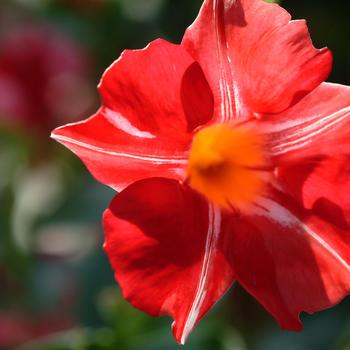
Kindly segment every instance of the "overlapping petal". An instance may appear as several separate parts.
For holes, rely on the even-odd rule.
[[[213,96],[201,69],[183,47],[158,39],[143,50],[124,52],[119,60],[114,63],[105,73],[99,87],[103,105],[96,115],[82,122],[65,126],[54,131],[52,137],[69,148],[81,158],[95,177],[100,181],[118,190],[139,179],[152,176],[161,176],[179,179],[183,179],[193,131],[196,127],[209,121],[213,112]]]
[[[304,311],[311,313],[330,307],[336,304],[350,292],[350,231],[341,229],[304,210],[298,208],[286,198],[263,199],[253,213],[238,222],[234,236],[234,243],[231,248],[232,260],[239,283],[262,303],[269,312],[273,314],[283,328],[294,330],[303,329],[299,317],[300,312]]]
[[[267,116],[264,120],[259,121],[259,132],[267,135],[270,149],[272,156],[278,157],[278,163],[284,163],[292,160],[297,161],[307,158],[318,156],[330,156],[350,153],[350,140],[348,136],[350,131],[350,87],[331,83],[323,83],[307,96],[303,98],[300,102],[282,113],[271,116]]]
[[[127,188],[116,197],[104,215],[104,225],[106,236],[105,248],[125,298],[135,306],[154,316],[163,314],[167,314],[174,318],[173,332],[179,342],[184,343],[187,337],[197,323],[232,284],[235,276],[226,258],[225,249],[231,246],[230,219],[221,214],[220,210],[207,203],[202,197],[186,186],[181,186],[177,181],[157,178],[138,181]]]
[[[308,31],[304,21],[290,21],[291,17],[286,11],[277,5],[255,0],[206,0],[196,21],[187,31],[183,40],[183,44],[201,65],[213,90],[216,101],[216,112],[218,119],[222,121],[234,118],[249,118],[253,115],[258,116],[265,113],[275,113],[283,111],[297,102],[326,79],[331,69],[332,57],[328,49],[316,50],[312,44]]]
[[[322,217],[343,228],[348,228],[350,221],[350,198],[349,194],[350,178],[350,170],[349,166],[350,156],[350,87],[334,84],[324,83],[293,107],[280,115],[270,116],[259,123],[260,131],[268,136],[270,150],[278,166],[278,179],[283,189],[289,193],[308,209],[313,209]]]
[[[350,185],[350,154],[346,155],[340,155],[332,157],[326,157],[306,160],[300,163],[293,163],[287,166],[284,166],[279,169],[279,179],[283,186],[283,188],[307,208],[312,209],[314,213],[343,229],[350,230],[350,197],[349,193]]]

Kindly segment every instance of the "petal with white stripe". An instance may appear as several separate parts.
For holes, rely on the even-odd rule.
[[[66,146],[82,159],[93,175],[100,181],[119,191],[134,181],[144,178],[158,176],[180,180],[184,180],[187,160],[194,129],[210,120],[213,113],[213,96],[201,69],[183,47],[169,43],[163,40],[157,40],[142,50],[126,51],[104,74],[99,87],[103,106],[93,117],[81,122],[64,126],[53,131],[52,137]]]
[[[350,154],[350,140],[349,136],[350,128],[350,87],[331,83],[323,83],[316,89],[291,108],[278,115],[269,116],[259,122],[259,131],[267,135],[271,154],[276,157],[281,161],[298,160],[302,158],[329,155]]]
[[[283,328],[293,330],[302,330],[302,325],[298,315],[303,311],[313,313],[333,306],[350,293],[350,231],[341,229],[298,207],[288,198],[276,195],[274,199],[261,199],[254,210],[240,222],[235,232],[232,250],[233,262],[239,283],[262,303],[267,310],[275,317]]]
[[[188,187],[179,185],[176,181],[158,178],[138,181],[127,188],[116,197],[104,215],[104,225],[106,237],[105,248],[118,281],[127,300],[136,307],[152,315],[168,314],[174,319],[173,333],[179,343],[184,344],[188,336],[199,321],[222,296],[235,280],[231,265],[227,262],[225,250],[232,233],[230,229],[230,219],[217,208],[208,204],[204,198],[197,194]]]
[[[200,64],[214,93],[215,101],[216,117],[221,121],[240,118],[251,118],[254,114],[258,116],[267,113],[277,113],[285,110],[296,103],[327,78],[331,70],[332,58],[331,52],[327,49],[316,50],[313,45],[304,20],[292,21],[288,12],[275,4],[269,4],[261,0],[205,0],[197,20],[187,30],[183,40],[183,44]]]

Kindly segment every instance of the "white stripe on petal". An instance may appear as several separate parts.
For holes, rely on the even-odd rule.
[[[239,112],[237,109],[237,105],[239,101],[238,89],[236,89],[234,82],[232,78],[232,66],[230,58],[227,52],[228,48],[228,43],[224,37],[225,43],[220,33],[219,23],[221,19],[218,18],[219,12],[219,0],[213,0],[213,11],[217,49],[217,56],[219,68],[220,73],[218,77],[221,99],[221,116],[220,121],[223,122],[232,120],[236,117],[238,117]],[[229,4],[230,7],[234,4],[234,1]],[[232,94],[235,98],[234,102],[232,98]],[[236,113],[236,116],[234,115],[234,109]],[[225,6],[229,5],[226,2]],[[232,93],[231,88],[233,91]]]
[[[271,220],[283,226],[294,229],[296,234],[306,234],[312,239],[350,273],[350,266],[347,262],[332,246],[309,227],[301,221],[292,213],[287,209],[271,199],[264,198],[259,201],[258,205],[254,209],[254,214],[259,216],[263,216],[267,217]]]
[[[202,268],[195,296],[190,310],[185,323],[181,340],[182,346],[191,332],[197,321],[204,301],[206,297],[208,285],[210,277],[210,268],[214,259],[216,254],[217,244],[221,229],[221,210],[210,203],[208,214],[209,217],[205,251],[202,264]]]
[[[52,134],[51,137],[59,142],[64,143],[69,143],[86,149],[92,151],[103,154],[118,157],[122,157],[142,161],[149,162],[157,164],[167,164],[182,165],[186,165],[188,161],[186,158],[173,157],[169,158],[164,157],[160,156],[150,155],[141,155],[112,151],[108,150],[86,143],[64,136],[60,135]]]
[[[119,113],[108,108],[104,108],[102,112],[107,121],[117,128],[130,135],[133,136],[141,138],[153,139],[157,137],[156,136],[149,132],[140,130],[138,128],[131,124],[129,120],[125,117]]]
[[[280,139],[277,144],[272,146],[272,153],[275,155],[279,155],[299,149],[306,146],[310,143],[317,137],[325,135],[335,127],[339,127],[343,121],[350,117],[350,105],[336,112],[321,118],[319,117],[311,117],[305,120],[298,120],[294,122],[287,122],[277,126],[280,130],[269,130],[273,132],[281,132],[287,136],[276,137]],[[269,128],[268,123],[266,127],[267,131]]]

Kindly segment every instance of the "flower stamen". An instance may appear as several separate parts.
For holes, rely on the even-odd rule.
[[[189,180],[189,184],[195,189],[207,197],[211,201],[223,208],[230,210],[234,209],[239,211],[254,201],[254,199],[264,191],[266,176],[265,172],[269,173],[274,169],[268,164],[265,150],[263,137],[247,127],[228,124],[215,124],[198,132],[194,138],[190,155],[187,173]]]

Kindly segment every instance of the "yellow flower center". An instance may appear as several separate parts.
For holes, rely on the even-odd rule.
[[[266,175],[264,171],[267,167],[267,161],[263,137],[255,132],[243,126],[236,126],[228,124],[215,124],[198,132],[194,138],[190,155],[187,172],[190,186],[205,196],[211,201],[223,208],[228,209],[243,209],[249,205],[257,196],[261,195],[264,190],[266,179]]]

